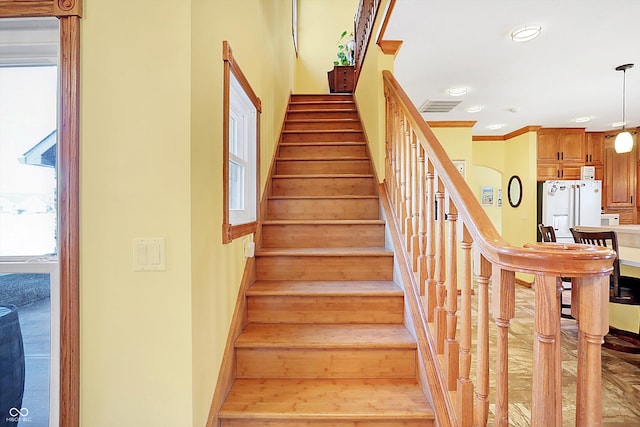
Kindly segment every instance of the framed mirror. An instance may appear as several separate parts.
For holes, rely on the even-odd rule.
[[[522,184],[520,178],[516,175],[514,175],[509,179],[507,193],[510,206],[515,208],[519,206],[522,200]]]

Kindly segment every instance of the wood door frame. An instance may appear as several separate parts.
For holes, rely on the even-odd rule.
[[[59,426],[64,427],[79,427],[80,378],[79,313],[79,153],[80,27],[80,21],[82,10],[82,0],[0,0],[0,18],[33,17],[59,17],[60,49],[59,78],[60,82],[58,127],[57,132],[58,156],[58,228],[60,287],[60,363]]]

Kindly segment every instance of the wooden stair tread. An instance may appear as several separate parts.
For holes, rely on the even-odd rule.
[[[378,195],[314,195],[308,196],[300,195],[296,196],[276,195],[268,196],[268,200],[296,200],[300,199],[309,200],[316,199],[320,200],[325,199],[339,200],[360,199],[366,200],[371,199],[378,199]]]
[[[360,122],[360,120],[356,118],[317,118],[315,119],[288,119],[284,122],[291,123],[323,123],[340,122],[338,123],[347,122]]]
[[[287,109],[287,113],[293,112],[298,113],[302,113],[302,112],[306,113],[323,112],[323,113],[328,112],[334,113],[349,112],[355,112],[358,110],[354,107],[350,108],[342,106],[340,108],[326,109],[319,108],[297,109]],[[306,102],[302,102],[296,105],[306,104],[310,104]],[[352,101],[348,101],[344,103],[352,104]]]
[[[318,157],[307,156],[303,157],[278,157],[274,160],[277,162],[288,161],[318,161],[318,160],[330,162],[331,161],[347,161],[360,160],[364,161],[364,160],[368,161],[369,159],[368,157],[356,156],[346,156],[324,157]]]
[[[362,224],[369,225],[376,225],[385,224],[385,220],[373,219],[321,219],[309,220],[287,219],[281,220],[267,220],[263,221],[263,225],[358,225]]]
[[[329,173],[325,174],[285,174],[273,175],[271,179],[294,179],[317,178],[372,178],[375,176],[372,174],[352,174],[346,173],[344,174]]]
[[[297,130],[283,130],[282,133],[289,134],[306,134],[329,133],[362,133],[362,130],[350,129],[328,129],[322,130],[312,129],[308,130],[302,129]]]
[[[403,291],[392,281],[256,281],[248,290],[246,296],[360,296],[364,295],[369,296],[403,296]]]
[[[279,144],[279,147],[305,146],[343,146],[348,145],[363,146],[367,144],[362,141],[327,141],[323,142],[309,141],[303,142],[305,141],[299,141],[295,142],[283,142]]]
[[[303,420],[322,420],[359,418],[372,420],[376,419],[417,418],[428,420],[435,418],[433,412],[418,385],[415,379],[237,379],[220,411],[221,418],[263,418],[267,419],[292,418]]]
[[[289,105],[321,105],[332,104],[339,105],[350,104],[354,104],[354,101],[351,99],[338,99],[334,100],[319,100],[315,101],[309,100],[297,100],[299,101],[294,100],[290,101]]]
[[[375,348],[387,348],[391,347],[413,349],[417,346],[415,340],[401,323],[395,324],[333,324],[301,323],[249,323],[234,344],[238,348],[255,347],[264,348],[345,348],[352,349]]]
[[[359,256],[363,257],[370,256],[386,256],[393,257],[394,253],[383,247],[323,247],[321,248],[263,248],[256,251],[255,255],[260,256],[334,256],[338,257],[343,256]]]

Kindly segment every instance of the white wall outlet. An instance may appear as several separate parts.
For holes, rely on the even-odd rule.
[[[243,254],[245,258],[249,258],[254,257],[255,253],[255,243],[248,237],[243,240]]]
[[[166,271],[166,249],[165,238],[137,238],[133,240],[133,267],[134,271]]]

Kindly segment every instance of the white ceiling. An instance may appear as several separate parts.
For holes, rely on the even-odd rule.
[[[635,66],[626,72],[626,127],[640,126],[640,0],[397,0],[383,39],[404,40],[395,62],[395,75],[418,109],[426,100],[462,100],[460,104],[448,113],[431,113],[422,115],[428,121],[477,121],[472,131],[473,135],[504,135],[528,125],[540,125],[546,127],[585,127],[589,131],[612,130],[611,123],[622,121],[623,72],[614,70],[617,65],[634,62]],[[526,24],[542,25],[542,35],[532,41],[516,44],[510,38],[511,30]],[[447,94],[447,88],[464,85],[469,88],[468,94],[455,98]],[[464,111],[470,105],[481,105],[485,108],[477,114]],[[591,115],[592,121],[585,123],[575,123],[575,118]],[[501,122],[506,127],[491,131],[487,126]]]

